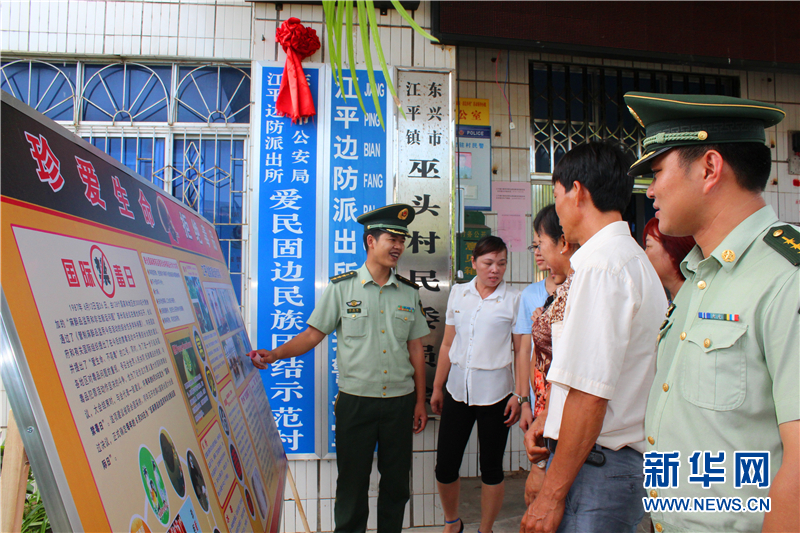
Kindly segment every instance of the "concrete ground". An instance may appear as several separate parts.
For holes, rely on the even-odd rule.
[[[519,533],[522,517],[526,510],[524,499],[524,489],[527,472],[521,471],[513,473],[506,473],[505,482],[505,496],[503,506],[494,526],[493,533]],[[480,522],[480,502],[481,480],[477,478],[461,478],[461,490],[460,517],[464,523],[464,533],[477,533]],[[442,526],[414,528],[407,530],[412,533],[442,533]],[[650,518],[646,515],[644,519],[637,529],[636,533],[651,533]]]

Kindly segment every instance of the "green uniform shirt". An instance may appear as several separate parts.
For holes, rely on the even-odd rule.
[[[680,266],[687,279],[675,298],[674,306],[659,334],[656,376],[649,397],[645,421],[647,451],[671,452],[680,451],[677,488],[648,489],[648,497],[739,497],[744,505],[750,497],[767,497],[769,489],[750,485],[734,488],[735,470],[734,451],[769,451],[769,481],[774,477],[782,461],[782,445],[777,425],[800,418],[800,396],[797,389],[800,372],[800,314],[800,268],[794,266],[762,240],[767,231],[778,221],[772,208],[767,206],[754,213],[733,230],[706,260],[698,246],[694,248]],[[656,531],[761,531],[764,512],[651,512]],[[725,468],[725,481],[706,488],[687,479],[692,474],[689,458],[695,451],[725,452],[725,461],[711,466]],[[700,313],[738,315],[738,321],[698,317]],[[704,474],[702,456],[700,474]]]
[[[336,331],[337,363],[339,374],[339,389],[348,394],[370,397],[393,397],[405,395],[414,391],[413,370],[407,346],[407,341],[421,338],[430,332],[422,308],[417,289],[399,281],[394,274],[390,274],[388,282],[382,288],[376,284],[366,266],[362,265],[356,272],[355,276],[328,285],[306,324],[326,334]]]

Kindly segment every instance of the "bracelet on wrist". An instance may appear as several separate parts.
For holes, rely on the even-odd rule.
[[[512,393],[518,400],[519,404],[521,405],[525,403],[530,403],[530,398],[527,396],[522,396],[516,393]]]

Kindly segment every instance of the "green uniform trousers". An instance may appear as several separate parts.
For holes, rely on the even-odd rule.
[[[380,398],[349,395],[340,391],[335,405],[336,423],[336,446],[338,475],[334,515],[336,533],[362,533],[366,531],[369,511],[368,506],[368,491],[374,451],[377,443],[378,463],[380,478],[377,512],[377,525],[379,533],[399,533],[402,528],[405,507],[410,495],[409,478],[412,458],[413,420],[415,401],[415,393],[393,398]]]

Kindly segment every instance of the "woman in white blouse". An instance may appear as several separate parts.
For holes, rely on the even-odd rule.
[[[463,532],[463,523],[458,516],[460,490],[459,471],[464,451],[476,420],[480,447],[480,464],[482,483],[480,532],[489,533],[502,505],[504,490],[502,462],[509,430],[518,421],[522,409],[531,409],[527,396],[529,360],[519,355],[521,335],[512,334],[521,293],[503,281],[507,260],[507,247],[500,237],[488,236],[479,240],[473,252],[472,265],[477,275],[470,283],[453,286],[448,301],[445,332],[439,355],[431,402],[434,413],[441,414],[438,441],[436,476],[446,522],[444,533]],[[516,378],[513,369],[514,353],[518,354]]]

